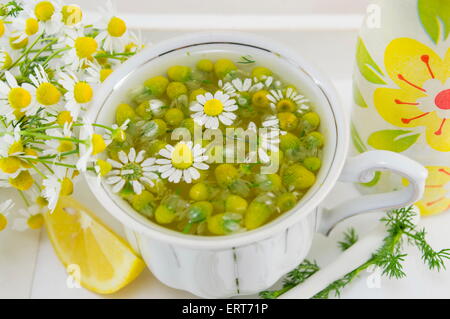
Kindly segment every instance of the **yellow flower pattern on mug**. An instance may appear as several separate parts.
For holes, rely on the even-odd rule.
[[[450,167],[435,166],[427,167],[429,174],[426,184],[425,192],[423,198],[415,204],[420,209],[421,215],[432,215],[437,214],[446,210],[450,208]]]
[[[425,127],[427,145],[440,152],[450,152],[450,48],[442,58],[430,48],[418,41],[408,38],[399,38],[392,41],[387,47],[385,53],[385,67],[388,75],[399,88],[377,88],[374,93],[374,100],[375,106],[380,115],[388,122],[399,127]]]

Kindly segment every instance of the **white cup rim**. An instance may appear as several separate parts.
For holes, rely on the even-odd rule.
[[[327,99],[333,113],[336,126],[336,145],[332,164],[323,184],[318,189],[308,200],[300,201],[302,213],[294,213],[300,208],[294,208],[292,212],[280,217],[269,223],[255,230],[228,236],[208,237],[182,234],[160,226],[151,227],[125,212],[117,205],[102,183],[99,185],[97,177],[85,174],[87,182],[93,193],[106,209],[126,227],[138,233],[169,244],[182,246],[197,249],[207,249],[218,250],[247,245],[267,238],[286,229],[315,211],[337,182],[347,156],[349,139],[347,120],[336,92],[330,81],[300,55],[281,44],[269,39],[251,34],[236,32],[204,32],[200,33],[193,33],[164,41],[145,49],[141,53],[130,59],[113,72],[97,91],[93,102],[87,114],[87,118],[94,122],[98,115],[104,103],[113,90],[119,86],[136,69],[142,64],[163,54],[180,48],[202,44],[227,43],[246,45],[271,52],[275,52],[296,65],[315,82]],[[81,146],[81,152],[85,151]]]

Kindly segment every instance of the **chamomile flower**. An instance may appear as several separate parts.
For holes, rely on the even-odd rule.
[[[302,95],[297,93],[293,88],[289,87],[284,91],[279,89],[277,90],[271,90],[267,97],[271,101],[270,105],[273,111],[283,112],[287,111],[292,112],[298,112],[302,113],[310,109],[306,103],[310,101]]]
[[[8,222],[7,218],[9,214],[10,211],[14,205],[13,201],[11,199],[7,199],[9,200],[3,201],[0,205],[0,231],[4,230],[7,226]]]
[[[25,83],[19,85],[16,79],[10,72],[6,71],[5,76],[6,81],[0,81],[0,115],[4,116],[9,120],[14,120],[17,114],[20,114],[30,110],[34,109],[36,89],[31,84]]]
[[[263,130],[265,131],[259,130],[259,133],[256,125],[254,122],[250,122],[248,126],[248,130],[258,133],[258,148],[256,152],[254,151],[250,152],[249,157],[249,161],[254,162],[256,158],[256,153],[257,153],[259,160],[264,163],[268,163],[270,161],[270,157],[267,152],[278,152],[280,140],[279,135],[280,134],[279,130]]]
[[[2,49],[0,49],[0,70],[5,70],[9,68],[12,64],[15,57],[15,53],[14,55],[13,52],[8,52],[8,50]]]
[[[198,144],[193,145],[193,142],[189,141],[190,142],[179,142],[174,146],[168,145],[159,152],[159,155],[164,157],[156,160],[156,164],[160,165],[158,170],[161,174],[161,178],[168,179],[169,182],[178,183],[182,180],[189,183],[199,178],[200,174],[198,170],[206,170],[210,166],[204,163],[209,157],[203,154],[207,151]]]
[[[111,165],[113,169],[109,173],[105,181],[107,184],[112,185],[112,190],[115,194],[120,191],[128,184],[132,187],[135,194],[141,194],[144,189],[146,184],[152,186],[154,185],[153,180],[157,179],[158,175],[154,173],[158,168],[155,165],[155,158],[145,158],[145,151],[141,151],[137,154],[135,149],[132,147],[127,155],[123,150],[118,153],[119,162],[108,158],[108,161]]]
[[[32,229],[35,230],[39,229],[43,226],[44,222],[44,218],[42,213],[42,209],[39,205],[35,204],[26,208],[20,209],[19,208],[18,212],[21,217],[16,218],[14,219],[12,228],[17,231],[24,231],[28,229]]]
[[[116,140],[122,142],[125,140],[126,134],[125,132],[128,127],[128,125],[130,121],[130,119],[126,119],[124,123],[122,123],[119,127],[116,123],[111,126],[111,130],[106,130],[105,135],[104,133],[103,138],[105,141],[106,145],[108,145],[114,140]]]
[[[89,119],[85,118],[83,122],[84,124],[80,135],[85,137],[86,148],[84,152],[80,157],[76,165],[77,169],[84,172],[86,169],[89,162],[95,161],[95,156],[102,152],[106,149],[106,144],[101,134],[95,133],[94,129]]]
[[[88,62],[87,64],[88,66],[85,70],[86,76],[85,78],[86,82],[93,84],[100,84],[106,80],[106,78],[114,71],[110,68],[103,68],[97,63]]]
[[[102,31],[96,36],[96,40],[101,43],[103,48],[108,52],[122,52],[124,48],[128,41],[128,32],[126,23],[120,18],[116,15],[116,11],[111,2],[112,1],[108,1],[106,5],[106,10],[101,7],[101,15],[102,17],[97,26]]]
[[[61,73],[59,83],[68,91],[64,94],[65,100],[64,108],[69,111],[73,119],[77,119],[81,111],[86,111],[87,107],[92,100],[93,96],[93,90],[92,86],[88,83],[79,80],[75,74],[71,72]]]
[[[1,19],[0,20],[0,39],[6,39],[10,34],[9,28],[7,23],[5,23],[5,20]]]
[[[39,22],[36,18],[25,13],[19,16],[13,20],[12,25],[13,31],[11,35],[14,39],[13,43],[20,43],[26,39],[33,40],[33,37],[37,35],[39,31]]]
[[[69,5],[63,5],[61,11],[62,17],[62,21],[64,25],[63,29],[68,30],[68,29],[79,28],[82,22],[83,17],[83,13],[81,7],[75,4],[71,4]]]
[[[73,169],[68,169],[60,166],[56,166],[52,168],[53,174],[48,175],[43,181],[42,184],[43,185],[42,196],[46,199],[48,203],[48,207],[51,212],[55,209],[60,195],[66,196],[71,194],[73,190],[73,181],[72,183]]]
[[[62,48],[71,48],[63,54],[62,60],[64,64],[69,66],[73,70],[77,70],[88,65],[94,59],[94,55],[97,53],[99,45],[96,39],[92,37],[85,35],[83,29],[69,29],[65,31],[65,41],[58,46]]]
[[[191,104],[190,110],[195,113],[191,116],[197,124],[210,129],[218,129],[220,122],[227,126],[232,125],[237,116],[232,112],[238,109],[238,107],[235,100],[221,91],[217,91],[214,95],[208,92],[203,95],[198,95],[195,101]]]
[[[24,150],[21,138],[20,130],[20,126],[18,125],[15,127],[9,126],[2,132],[4,135],[0,137],[0,156],[3,157],[22,155]]]
[[[42,65],[38,65],[34,70],[34,74],[30,75],[30,79],[36,89],[36,101],[39,107],[45,108],[49,106],[55,106],[60,102],[61,98],[61,93],[55,85],[51,83],[47,74]]]
[[[69,152],[75,149],[75,146],[73,142],[68,140],[53,139],[45,140],[46,149],[41,153],[44,155],[59,155],[63,153]],[[72,135],[71,125],[69,123],[65,123],[63,129],[57,128],[46,130],[46,135],[55,137],[60,138],[70,138]]]
[[[28,14],[35,17],[39,24],[39,29],[44,32],[48,35],[53,35],[57,33],[61,30],[62,22],[61,5],[61,1],[57,0],[27,0],[25,10]]]

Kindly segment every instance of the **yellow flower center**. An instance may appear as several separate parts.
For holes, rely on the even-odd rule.
[[[10,45],[12,49],[17,50],[21,49],[27,46],[28,42],[28,38],[26,38],[21,41],[17,43],[14,42],[20,37],[18,36],[15,37],[12,37],[9,39]]]
[[[68,111],[63,111],[59,113],[57,117],[57,123],[62,126],[64,126],[65,123],[70,123],[74,120],[73,119],[70,112]]]
[[[31,188],[34,182],[34,180],[29,172],[30,171],[23,171],[19,173],[19,175],[15,178],[9,178],[9,183],[15,188],[19,190],[25,191]]]
[[[0,53],[0,57],[1,69],[4,70],[9,68],[12,64],[12,59],[8,52],[4,51],[1,51]]]
[[[93,91],[92,87],[88,84],[84,82],[77,82],[75,86],[74,91],[74,95],[76,102],[82,104],[90,102],[93,96]]]
[[[15,157],[7,157],[5,158],[1,158],[0,161],[0,168],[3,172],[7,174],[11,174],[15,173],[19,168],[20,170],[21,162],[21,161]]]
[[[91,140],[93,148],[92,155],[95,155],[100,153],[104,151],[106,147],[106,144],[102,136],[98,134],[93,134],[92,136],[92,140]]]
[[[17,109],[21,109],[26,107],[31,104],[32,97],[30,93],[26,90],[22,88],[12,88],[9,93],[8,96],[8,100],[12,108]]]
[[[71,26],[79,23],[82,19],[82,12],[81,8],[75,5],[64,5],[62,9],[62,19],[65,25]]]
[[[73,192],[73,183],[71,179],[67,177],[65,177],[61,182],[61,186],[60,195],[64,196],[68,196],[72,194]]]
[[[1,37],[3,36],[5,32],[5,28],[4,21],[2,20],[0,20],[0,37]]]
[[[204,105],[204,113],[209,116],[216,116],[222,113],[223,109],[223,104],[220,100],[216,99],[210,99],[212,100],[208,100]]]
[[[39,25],[37,20],[33,18],[29,18],[26,20],[25,29],[25,33],[29,36],[31,36],[37,33],[39,29]]]
[[[61,141],[57,149],[58,152],[63,153],[71,151],[75,148],[73,143],[70,141]]]
[[[12,154],[22,153],[24,150],[23,146],[22,141],[19,140],[11,144],[11,145],[8,150],[8,155],[14,155]]]
[[[78,57],[81,58],[90,58],[97,51],[98,47],[98,45],[95,39],[91,37],[80,37],[75,40],[75,44],[74,46]]]
[[[175,147],[173,152],[172,153],[171,160],[173,167],[177,168],[178,169],[186,169],[192,166],[193,162],[193,154],[191,149],[184,143],[178,143]]]
[[[55,7],[53,5],[50,1],[41,1],[35,6],[35,10],[34,11],[36,16],[39,21],[47,21],[51,19],[55,11]]]
[[[2,214],[0,214],[0,231],[3,231],[6,227],[8,223],[6,216]]]
[[[123,20],[117,17],[112,17],[108,24],[108,28],[107,29],[109,34],[114,37],[120,37],[125,33],[127,29],[126,24]]]
[[[34,230],[39,229],[43,226],[44,222],[44,220],[43,215],[39,213],[39,214],[34,215],[29,217],[27,221],[27,224],[29,228]]]
[[[288,99],[281,99],[276,105],[277,111],[280,112],[294,112],[296,109],[296,105],[292,100]]]
[[[104,160],[99,159],[98,161],[97,159],[97,165],[99,169],[99,172],[98,172],[100,176],[106,176],[112,169],[112,165],[108,162]]]
[[[60,91],[58,90],[56,86],[48,82],[45,82],[40,85],[36,91],[36,97],[38,102],[43,105],[48,106],[53,105],[59,102],[61,95]]]
[[[112,69],[101,69],[100,72],[100,82],[104,82],[109,76],[113,71]]]

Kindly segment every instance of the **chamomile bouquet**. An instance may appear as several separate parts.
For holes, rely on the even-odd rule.
[[[96,88],[110,75],[117,66],[144,47],[140,35],[129,31],[125,22],[117,15],[110,1],[102,11],[100,21],[87,25],[81,7],[56,0],[24,0],[20,1],[0,1],[0,187],[15,189],[28,207],[20,211],[24,216],[9,224],[18,229],[42,227],[44,211],[54,210],[60,195],[70,195],[73,191],[74,180],[80,171],[91,170],[98,174],[108,168],[108,163],[94,158],[103,151],[112,139],[123,137],[123,127],[107,127],[88,122],[83,116],[93,98]],[[10,198],[0,206],[0,231],[6,228],[14,215],[11,210],[14,204]],[[90,132],[87,139],[79,139],[79,130]],[[86,152],[80,157],[80,145],[85,145]]]

